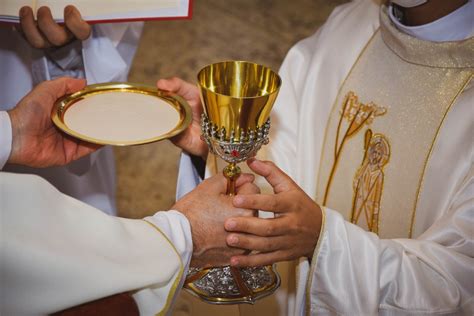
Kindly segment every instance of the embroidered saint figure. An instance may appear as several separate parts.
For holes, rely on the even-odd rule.
[[[390,156],[390,148],[389,143],[385,136],[378,134],[372,135],[372,131],[368,129],[365,134],[365,153],[361,167],[356,172],[353,183],[354,195],[351,219],[352,223],[358,224],[361,217],[365,220],[368,230],[378,234],[379,224],[380,203],[383,189],[384,175],[384,166],[388,163]]]

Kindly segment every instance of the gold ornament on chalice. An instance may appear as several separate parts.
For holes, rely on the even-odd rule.
[[[217,155],[228,163],[222,172],[228,180],[227,195],[235,195],[235,182],[241,172],[237,164],[256,155],[261,146],[268,143],[270,124],[270,113],[281,84],[281,80],[277,73],[266,67],[258,64],[242,61],[227,61],[209,65],[201,70],[198,74],[198,83],[204,108],[201,121],[202,136],[212,153]],[[257,300],[273,293],[280,286],[280,278],[271,264],[267,266],[238,268],[229,266],[200,269],[191,268],[185,283],[186,288],[206,302],[217,304],[231,304],[248,303],[252,304]]]

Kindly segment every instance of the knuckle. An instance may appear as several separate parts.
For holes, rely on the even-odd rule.
[[[271,250],[275,249],[274,248],[274,242],[272,240],[268,240],[268,239],[263,242],[262,250],[268,251]]]
[[[55,46],[61,46],[67,42],[66,37],[59,33],[59,32],[54,31],[52,32],[51,32],[48,38],[52,45],[53,44]]]
[[[269,236],[273,235],[274,231],[274,226],[272,224],[268,224],[265,228],[264,232],[265,236]]]
[[[33,39],[30,39],[30,42],[31,46],[32,46],[37,49],[41,49],[46,48],[46,46],[43,41],[35,38],[31,38]]]
[[[269,205],[271,210],[275,210],[277,209],[279,204],[277,198],[275,197],[274,199],[273,197],[270,201]]]
[[[261,162],[263,162],[263,163],[271,167],[275,166],[275,165],[272,161],[268,160],[265,160]]]

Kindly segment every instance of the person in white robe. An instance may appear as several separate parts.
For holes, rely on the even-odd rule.
[[[65,26],[61,27],[53,21],[48,7],[41,7],[38,11],[38,20],[34,21],[32,9],[25,7],[20,11],[22,32],[12,25],[0,25],[0,67],[2,75],[0,89],[0,110],[8,110],[12,108],[40,82],[65,76],[87,79],[88,84],[116,81],[126,81],[143,27],[143,22],[98,24],[91,26],[82,20],[79,12],[72,6],[66,6],[65,11]],[[112,215],[116,214],[115,189],[115,164],[112,147],[105,147],[90,155],[82,158],[68,165],[37,169],[25,166],[16,166],[8,165],[3,169],[11,172],[34,173],[46,179],[64,193],[83,201]]]
[[[261,150],[260,157],[274,161],[295,183],[271,163],[254,161],[248,165],[272,184],[275,195],[235,196],[234,205],[272,211],[280,215],[276,219],[236,218],[226,222],[226,230],[258,235],[231,234],[228,238],[229,245],[262,251],[259,255],[234,257],[230,263],[238,266],[257,265],[302,257],[297,264],[279,265],[280,270],[294,271],[288,277],[297,279],[296,293],[283,287],[275,295],[281,295],[279,313],[283,315],[323,314],[340,315],[474,314],[474,247],[472,235],[474,224],[473,150],[472,83],[474,54],[473,1],[396,1],[388,7],[369,0],[359,0],[337,7],[319,32],[293,46],[281,67],[282,87],[273,111],[270,144]],[[422,14],[426,8],[437,16],[416,26],[406,20],[414,10],[419,10],[418,18],[428,16]],[[212,159],[208,159],[208,173],[220,172]],[[372,161],[373,179],[363,171],[368,162]],[[183,158],[181,166],[190,170],[189,163]],[[363,216],[355,216],[361,208]]]
[[[231,199],[225,195],[226,181],[223,176],[214,177],[204,182],[180,200],[167,212],[159,212],[142,220],[127,219],[110,216],[91,206],[61,193],[45,180],[35,175],[11,173],[0,171],[0,210],[1,214],[0,265],[0,315],[41,315],[48,314],[122,292],[131,292],[140,315],[164,315],[168,313],[183,282],[188,266],[202,267],[227,264],[231,255],[242,251],[226,247],[225,240],[224,220],[230,216],[241,215],[252,216],[253,211],[234,208]],[[61,96],[84,88],[85,80],[66,78],[61,78],[40,84],[8,112],[0,111],[1,168],[6,162],[36,167],[63,165],[95,151],[98,146],[69,138],[54,127],[50,115],[54,102]],[[259,188],[252,184],[253,176],[245,175],[238,185],[240,194],[257,193]]]

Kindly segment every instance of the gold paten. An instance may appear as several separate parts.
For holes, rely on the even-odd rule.
[[[240,174],[238,163],[254,156],[261,146],[268,143],[268,134],[270,126],[269,116],[281,84],[281,80],[277,73],[266,67],[254,63],[242,61],[227,61],[209,65],[198,72],[198,83],[204,108],[201,125],[203,138],[209,147],[210,151],[229,163],[222,173],[228,180],[227,195],[235,195],[235,182]],[[280,278],[271,265],[263,267],[248,268],[224,267],[220,268],[196,269],[188,275],[185,286],[192,293],[208,303],[223,304],[253,303],[257,300],[274,292],[280,284]]]
[[[165,91],[159,90],[155,87],[146,85],[127,83],[114,82],[110,83],[103,83],[90,85],[79,91],[59,99],[55,104],[52,111],[52,120],[55,125],[64,132],[69,135],[87,142],[103,145],[123,146],[144,144],[158,141],[172,137],[184,131],[189,125],[192,119],[192,113],[190,108],[186,101],[180,97],[174,94]],[[135,141],[123,141],[119,140],[113,141],[106,141],[94,138],[78,133],[67,126],[64,121],[64,116],[69,107],[75,103],[83,99],[93,95],[107,93],[109,92],[138,93],[153,96],[161,99],[165,101],[179,113],[179,119],[178,123],[173,129],[166,133],[152,138]]]

